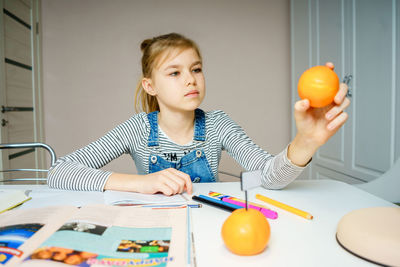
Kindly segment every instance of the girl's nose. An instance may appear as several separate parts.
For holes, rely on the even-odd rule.
[[[196,80],[193,74],[193,72],[192,74],[191,72],[187,74],[185,78],[186,78],[185,81],[186,86],[193,85],[197,84],[196,83]]]

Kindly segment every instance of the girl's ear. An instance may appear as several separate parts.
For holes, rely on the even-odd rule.
[[[142,86],[143,88],[149,95],[154,96],[156,95],[156,92],[154,88],[153,89],[153,84],[151,79],[147,78],[143,78],[142,81]]]

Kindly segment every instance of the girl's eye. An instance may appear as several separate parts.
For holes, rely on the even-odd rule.
[[[200,68],[195,68],[193,71],[193,72],[198,73],[202,72],[202,69]]]
[[[176,76],[180,73],[177,71],[170,73],[170,76]]]

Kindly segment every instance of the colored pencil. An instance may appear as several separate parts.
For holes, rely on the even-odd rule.
[[[301,210],[285,204],[278,201],[274,200],[262,195],[258,194],[257,193],[255,197],[260,200],[290,212],[310,220],[313,219],[313,216],[307,212]]]

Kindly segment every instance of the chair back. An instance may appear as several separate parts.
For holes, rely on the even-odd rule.
[[[7,144],[0,144],[0,149],[8,149],[29,148],[43,148],[47,150],[50,155],[51,161],[51,166],[55,164],[57,158],[56,157],[55,151],[48,145],[43,143],[11,143]],[[48,169],[34,169],[21,168],[17,169],[12,169],[0,170],[1,173],[12,172],[24,171],[29,172],[48,172]],[[48,179],[46,178],[12,178],[8,179],[5,179],[0,182],[4,182],[23,181],[38,181],[42,180],[44,181]]]
[[[392,167],[386,172],[379,177],[369,182],[362,184],[354,184],[359,188],[393,203],[400,203],[400,159],[399,157]]]

